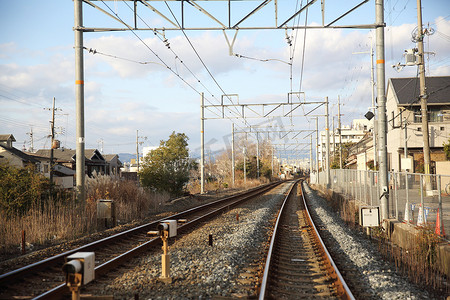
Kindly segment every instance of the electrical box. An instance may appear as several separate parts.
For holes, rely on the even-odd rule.
[[[165,223],[169,225],[169,237],[175,237],[177,234],[177,220],[165,220],[161,223]]]
[[[405,59],[405,65],[410,66],[418,65],[417,64],[417,57],[415,53],[416,51],[416,49],[408,49],[406,50],[405,51],[405,55],[404,53]]]
[[[377,206],[368,206],[364,207],[360,207],[360,212],[359,216],[360,221],[360,225],[364,227],[378,227],[380,223],[380,216],[379,207]]]
[[[94,280],[95,276],[95,253],[93,252],[77,252],[73,254],[66,257],[66,259],[68,262],[72,260],[77,260],[81,262],[82,266],[82,275],[83,285],[85,285],[91,281]]]

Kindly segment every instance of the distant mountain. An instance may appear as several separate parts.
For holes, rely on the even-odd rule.
[[[129,162],[132,160],[130,159],[136,159],[136,154],[123,153],[119,153],[119,158],[122,163]]]

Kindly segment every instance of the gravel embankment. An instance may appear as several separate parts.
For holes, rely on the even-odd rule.
[[[385,261],[376,248],[374,244],[359,233],[352,231],[346,225],[335,213],[328,209],[328,205],[324,199],[318,196],[305,184],[304,185],[312,213],[318,216],[328,232],[333,236],[337,244],[334,250],[346,253],[350,263],[357,268],[362,277],[360,282],[365,282],[366,292],[372,295],[376,299],[433,299],[427,292],[418,288],[396,272],[390,263]]]
[[[267,239],[267,234],[284,194],[289,186],[285,184],[264,195],[248,202],[241,207],[230,210],[187,235],[176,239],[170,246],[171,264],[171,272],[174,282],[166,285],[158,280],[161,272],[161,259],[160,253],[143,258],[129,264],[136,265],[110,282],[99,280],[91,289],[88,285],[83,293],[99,295],[101,294],[114,295],[115,299],[130,299],[137,293],[140,299],[209,299],[213,297],[245,297],[257,295],[258,274],[264,267],[261,263],[261,259],[264,255]],[[208,246],[209,234],[213,234],[213,246]]]

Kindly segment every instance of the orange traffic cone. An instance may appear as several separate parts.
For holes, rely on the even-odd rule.
[[[445,230],[443,225],[443,223],[441,228],[440,212],[438,207],[437,215],[435,231],[436,234],[440,236],[444,236],[446,235]]]

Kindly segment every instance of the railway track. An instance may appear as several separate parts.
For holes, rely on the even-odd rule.
[[[180,234],[191,229],[201,222],[252,198],[256,197],[278,185],[280,181],[263,186],[248,191],[193,208],[160,220],[155,221],[118,234],[60,254],[13,271],[0,275],[0,299],[31,299],[56,299],[61,298],[68,293],[61,268],[64,263],[66,257],[76,252],[95,252],[96,267],[94,276],[99,277],[106,274],[115,268],[142,253],[146,253],[151,249],[159,250],[160,238],[148,238],[147,231],[155,229],[157,224],[166,219],[186,219],[185,223],[177,228]]]
[[[312,299],[316,298],[339,299],[355,299],[333,261],[319,235],[315,226],[310,217],[301,189],[296,183],[286,197],[278,215],[269,248],[262,280],[259,299]]]

